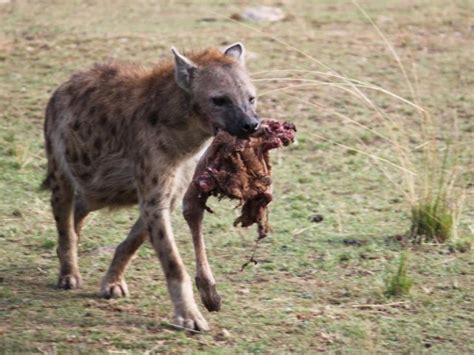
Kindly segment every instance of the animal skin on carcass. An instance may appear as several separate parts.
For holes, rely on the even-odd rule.
[[[272,200],[271,164],[269,154],[269,150],[288,145],[294,141],[296,127],[291,123],[272,120],[264,120],[259,131],[248,138],[241,138],[235,137],[224,131],[219,131],[215,138],[198,163],[190,189],[195,189],[199,192],[193,195],[198,197],[209,212],[213,212],[209,207],[205,206],[208,196],[214,196],[221,198],[226,197],[239,200],[242,207],[241,215],[235,220],[234,225],[241,225],[245,228],[257,222],[258,228],[258,239],[264,238],[269,230],[267,206]]]

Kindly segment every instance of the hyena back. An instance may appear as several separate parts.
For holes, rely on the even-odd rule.
[[[139,66],[113,63],[96,65],[92,69],[75,74],[55,91],[48,104],[44,129],[48,162],[48,174],[44,184],[52,191],[51,203],[58,233],[58,255],[60,262],[58,288],[69,289],[79,287],[82,282],[78,267],[77,244],[82,223],[89,212],[106,207],[121,207],[139,204],[140,216],[127,237],[117,248],[109,269],[102,281],[101,294],[105,298],[127,296],[128,290],[123,275],[126,265],[142,243],[149,238],[158,256],[166,277],[169,292],[174,305],[176,324],[204,331],[209,327],[194,302],[191,282],[175,244],[170,221],[170,213],[176,203],[180,201],[193,173],[200,152],[217,129],[223,129],[235,135],[244,136],[252,133],[259,127],[259,119],[256,114],[255,92],[244,67],[244,47],[238,42],[223,51],[211,48],[186,57],[173,49],[174,61],[165,61],[149,69]],[[221,300],[215,289],[215,281],[207,261],[201,230],[202,213],[195,205],[184,206],[185,217],[191,228],[196,254],[198,288],[203,302],[209,310],[219,310]]]

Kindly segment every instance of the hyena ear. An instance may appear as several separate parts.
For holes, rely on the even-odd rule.
[[[175,67],[175,79],[178,86],[187,92],[190,92],[191,88],[191,78],[193,72],[197,67],[192,61],[183,55],[178,52],[173,46],[171,50],[172,50],[175,58],[176,69]]]
[[[235,59],[239,61],[241,65],[245,65],[245,48],[243,44],[239,42],[238,42],[231,45],[224,50],[224,54],[227,56],[233,57]]]

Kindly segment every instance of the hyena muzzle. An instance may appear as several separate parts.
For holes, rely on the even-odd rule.
[[[75,74],[55,91],[47,105],[44,129],[48,162],[48,173],[44,185],[52,191],[51,202],[58,233],[58,255],[60,263],[58,288],[69,289],[80,287],[82,281],[78,266],[78,239],[84,219],[90,212],[106,207],[122,207],[139,204],[140,215],[125,240],[117,247],[111,264],[101,283],[101,295],[106,298],[127,296],[128,290],[123,275],[128,262],[143,242],[149,238],[159,258],[174,307],[176,325],[205,331],[209,328],[194,300],[191,280],[180,257],[172,232],[170,214],[188,186],[201,151],[205,148],[213,134],[222,129],[236,136],[247,136],[258,129],[260,120],[256,114],[255,90],[245,69],[243,44],[237,43],[222,51],[212,48],[184,56],[173,48],[174,60],[164,61],[151,68],[115,63],[95,65],[92,69]],[[211,311],[219,310],[221,301],[215,287],[215,281],[207,259],[202,232],[202,206],[184,201],[183,212],[192,232],[197,265],[196,282],[203,304]]]

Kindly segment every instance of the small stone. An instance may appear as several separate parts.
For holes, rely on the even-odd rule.
[[[315,214],[310,217],[311,222],[315,223],[319,223],[323,221],[324,219],[324,217],[320,214]]]
[[[14,217],[23,217],[23,215],[21,211],[17,209],[13,211],[12,214]]]
[[[115,251],[116,247],[114,246],[101,246],[103,247],[99,247],[89,252],[88,255],[99,256],[104,256],[113,255],[113,254]]]
[[[221,336],[224,338],[230,338],[231,336],[230,332],[227,329],[223,328],[221,332]]]
[[[245,9],[239,14],[235,14],[231,16],[233,19],[257,22],[267,21],[268,22],[274,22],[284,20],[285,16],[284,12],[280,9],[275,7],[265,6],[257,6],[255,7],[249,7]]]
[[[250,290],[246,288],[243,288],[237,291],[241,294],[249,294],[250,292]]]

